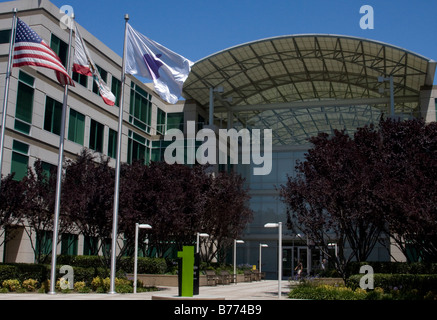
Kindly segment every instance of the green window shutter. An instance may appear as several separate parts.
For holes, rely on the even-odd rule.
[[[14,129],[23,133],[29,134],[31,129],[33,109],[34,91],[33,84],[34,86],[34,78],[21,71],[20,71],[19,75],[19,79],[17,89],[17,97],[15,119]]]
[[[129,130],[128,149],[128,163],[131,163],[130,164],[135,161],[141,161],[146,164],[147,163],[149,163],[149,156],[147,150],[148,150],[147,146],[148,140],[145,138]]]
[[[49,178],[51,174],[57,167],[58,166],[42,161],[42,163],[41,163],[43,171],[47,178]]]
[[[84,244],[83,255],[97,255],[98,253],[98,238],[96,237],[85,236],[84,239]]]
[[[130,104],[130,113],[129,122],[145,132],[150,133],[152,104],[151,103],[151,96],[145,91],[138,86],[132,83],[131,87]]]
[[[37,233],[36,246],[35,245],[36,250],[35,251],[40,253],[44,255],[51,253],[52,245],[52,232],[50,231],[43,231]]]
[[[108,156],[112,158],[116,158],[117,154],[117,131],[113,130],[114,129],[109,129],[108,146]]]
[[[168,113],[167,116],[167,130],[174,129],[176,129],[183,130],[184,126],[184,114],[182,113]]]
[[[73,72],[72,79],[81,85],[85,87],[87,87],[88,80],[88,76],[82,74],[76,73],[78,72]]]
[[[107,75],[108,75],[107,71],[101,68],[100,66],[96,65],[98,72],[99,72],[102,79],[106,84],[107,81]],[[98,86],[94,80],[93,83],[93,92],[100,95]]]
[[[72,141],[81,145],[85,144],[84,143],[85,116],[84,115],[78,112],[73,109],[70,109],[69,123],[68,134],[68,140]]]
[[[51,37],[51,44],[50,46],[53,51],[57,54],[65,68],[67,61],[68,46],[67,43],[66,43],[57,37],[56,35],[52,34]]]
[[[5,44],[10,42],[11,30],[12,29],[7,29],[9,30],[1,30],[0,33],[0,44]]]
[[[29,156],[28,158],[29,145],[15,140],[13,142],[13,149],[11,165],[11,173],[15,173],[14,180],[18,181],[22,179],[27,175],[28,169],[28,164]]]
[[[28,168],[28,156],[23,155],[15,152],[12,153],[11,173],[15,173],[14,180],[18,181],[23,179],[27,174]]]
[[[78,243],[78,236],[73,234],[62,234],[61,239],[61,254],[64,255],[77,255]]]
[[[28,155],[29,149],[29,145],[26,144],[22,142],[15,140],[13,142],[13,151],[16,151],[25,155]]]
[[[27,74],[24,72],[20,71],[19,76],[19,80],[32,87],[34,86],[35,79],[31,76]]]
[[[28,123],[31,124],[32,120],[33,105],[34,89],[23,83],[19,81],[18,86],[18,91],[16,109],[16,118]]]
[[[158,108],[157,115],[157,129],[158,133],[164,134],[165,132],[166,114],[164,111]]]
[[[103,151],[103,143],[104,129],[104,125],[92,119],[91,122],[90,129],[90,133],[89,148],[102,153]]]
[[[55,134],[60,135],[61,126],[62,110],[63,104],[49,97],[47,97],[46,100],[45,112],[44,123],[44,130],[51,132]]]
[[[112,77],[111,91],[114,95],[116,99],[115,101],[115,105],[118,106],[119,106],[120,102],[121,92],[121,81],[114,77]]]

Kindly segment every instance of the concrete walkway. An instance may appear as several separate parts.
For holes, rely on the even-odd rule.
[[[278,281],[274,280],[265,280],[253,282],[244,282],[236,284],[211,286],[203,286],[198,290],[200,291],[199,298],[205,297],[208,301],[208,297],[221,297],[227,300],[278,300]],[[59,293],[55,295],[31,293],[10,293],[0,294],[0,300],[77,300],[152,300],[152,296],[161,295],[165,295],[178,296],[178,287],[159,287],[159,291],[133,294],[87,294],[71,293],[65,294]],[[282,299],[287,299],[290,283],[285,281],[281,281],[282,293]]]

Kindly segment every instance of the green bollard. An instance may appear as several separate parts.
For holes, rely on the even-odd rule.
[[[186,297],[193,297],[193,284],[194,278],[193,274],[194,268],[194,246],[183,246],[183,251],[178,251],[177,256],[182,259],[182,263],[181,280],[179,291],[179,296]]]

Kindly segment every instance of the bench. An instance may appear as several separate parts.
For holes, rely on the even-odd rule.
[[[244,270],[244,281],[247,282],[251,282],[252,280],[252,271],[250,270]]]
[[[225,285],[227,285],[231,283],[231,274],[227,271],[221,271],[220,274],[219,279],[219,283]]]
[[[219,279],[214,270],[205,270],[205,272],[207,280],[207,285],[211,285],[216,286]]]

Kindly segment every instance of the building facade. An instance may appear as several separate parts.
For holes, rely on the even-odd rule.
[[[237,263],[259,264],[259,244],[269,244],[263,251],[262,269],[271,278],[277,277],[277,262],[278,246],[277,233],[263,227],[267,222],[286,222],[285,206],[278,198],[276,187],[286,182],[287,174],[293,174],[296,160],[301,160],[309,146],[306,139],[320,132],[331,132],[335,129],[344,129],[351,133],[358,127],[377,121],[382,113],[389,114],[391,109],[388,78],[393,76],[394,114],[400,118],[423,117],[428,121],[436,121],[437,88],[433,85],[436,63],[426,57],[385,43],[355,37],[316,34],[277,37],[255,41],[224,50],[196,62],[184,86],[184,99],[173,105],[166,104],[153,90],[153,86],[128,75],[125,84],[121,161],[130,163],[135,160],[162,161],[164,145],[161,138],[169,128],[186,130],[187,121],[195,121],[199,130],[205,124],[214,129],[225,128],[271,129],[273,134],[272,171],[267,175],[252,175],[254,165],[236,165],[232,168],[244,176],[251,195],[250,206],[255,213],[253,222],[248,225],[243,236],[244,244],[238,244]],[[2,174],[16,173],[16,179],[23,177],[36,159],[41,159],[47,170],[57,164],[61,110],[64,90],[58,83],[52,70],[40,68],[24,67],[12,69],[6,123],[6,132]],[[81,33],[102,76],[116,97],[116,105],[112,107],[105,105],[92,79],[78,74],[72,74],[76,86],[69,89],[66,125],[65,156],[73,159],[84,147],[111,158],[111,164],[115,166],[120,95],[122,58],[79,25]],[[47,0],[18,0],[0,3],[0,93],[4,91],[13,7],[17,8],[19,17],[40,35],[65,62],[68,48],[68,31],[62,28],[60,22],[62,15],[57,7]],[[315,267],[321,258],[320,252],[310,249],[303,236],[294,234],[283,228],[283,277],[292,276],[297,261],[302,260],[308,270]],[[0,248],[0,262],[33,262],[34,256],[25,230],[18,230],[13,239]],[[377,247],[370,260],[391,260],[386,249]],[[83,236],[78,236],[72,254],[87,254]],[[62,242],[57,251],[62,253]]]
[[[45,169],[49,171],[51,167],[57,166],[60,137],[61,117],[64,88],[58,84],[53,69],[26,67],[12,68],[7,110],[5,142],[2,171],[3,176],[15,172],[15,179],[21,179],[37,159],[41,160]],[[121,89],[121,70],[122,58],[79,25],[83,37],[103,79],[116,97],[116,106],[109,106],[104,103],[92,78],[73,73],[75,87],[69,87],[67,114],[65,128],[65,158],[75,158],[84,147],[110,158],[111,165],[115,166],[116,160],[118,119]],[[197,121],[199,116],[195,106],[181,101],[174,105],[167,104],[153,91],[153,87],[127,74],[124,102],[121,161],[130,163],[135,160],[143,159],[147,163],[152,160],[160,160],[162,151],[159,137],[168,129],[183,127],[184,121],[190,120]],[[3,94],[5,86],[5,78],[12,19],[12,9],[17,8],[18,12],[17,16],[37,32],[57,54],[65,66],[67,58],[69,32],[63,28],[60,20],[63,15],[58,8],[48,1],[14,1],[0,3],[0,86]],[[14,230],[15,237],[0,248],[0,261],[9,262],[34,262],[34,255],[28,237],[24,230]],[[76,244],[71,247],[75,254],[84,254],[83,236],[75,237]],[[58,253],[62,252],[62,244],[59,244]],[[4,96],[0,97],[2,106]]]

